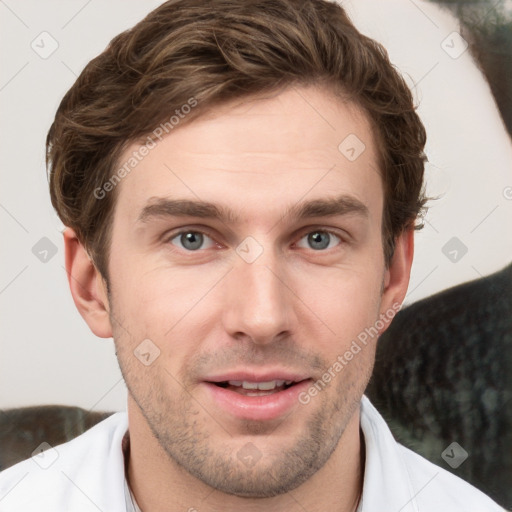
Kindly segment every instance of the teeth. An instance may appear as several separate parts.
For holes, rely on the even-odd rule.
[[[242,387],[248,390],[262,390],[266,391],[276,389],[274,388],[279,387],[286,383],[288,385],[294,381],[274,380],[265,382],[261,382],[239,381],[232,380],[227,382],[233,386]]]
[[[245,389],[251,389],[253,390],[258,389],[259,384],[255,382],[242,381],[242,387]]]
[[[283,385],[284,381],[283,381],[273,380],[275,381],[262,382],[257,385],[259,390],[271,390]]]

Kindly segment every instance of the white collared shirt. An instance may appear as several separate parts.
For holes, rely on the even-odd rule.
[[[129,489],[126,482],[122,440],[128,428],[128,420],[126,411],[114,414],[73,440],[49,450],[42,455],[23,461],[0,473],[0,512],[137,512],[137,505],[132,505]],[[428,461],[395,441],[385,421],[364,395],[361,402],[361,425],[366,447],[366,457],[363,490],[358,512],[496,512],[505,510],[484,494],[461,479]]]

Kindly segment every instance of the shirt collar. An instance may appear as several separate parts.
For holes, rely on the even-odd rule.
[[[364,435],[366,450],[365,467],[363,489],[359,510],[366,512],[381,512],[383,504],[386,504],[386,509],[398,512],[419,512],[408,468],[398,449],[398,445],[385,421],[366,396],[363,396],[361,402],[360,424]]]
[[[124,461],[124,489],[126,508],[126,512],[142,512],[136,501],[134,496],[128,483],[128,466],[130,446],[130,442],[129,431],[127,430],[123,437],[122,442],[122,449]]]

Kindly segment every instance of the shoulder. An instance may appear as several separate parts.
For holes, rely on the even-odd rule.
[[[434,507],[439,512],[454,512],[458,511],[471,512],[482,512],[486,511],[493,512],[504,512],[503,508],[478,489],[459,477],[436,465],[409,449],[397,443],[397,450],[403,459],[420,511],[425,507]]]
[[[383,503],[403,512],[434,510],[438,512],[501,512],[505,510],[483,493],[465,481],[396,442],[385,421],[365,395],[361,402],[361,427],[364,437],[366,449],[365,471],[363,489],[363,512],[378,512]]]
[[[0,473],[0,509],[4,512],[18,511],[31,512],[54,512],[71,510],[75,512],[105,510],[115,511],[114,503],[124,495],[124,462],[121,444],[128,427],[127,412],[120,412],[112,415],[71,441],[48,449],[41,454],[18,463]],[[104,489],[109,489],[108,496]]]

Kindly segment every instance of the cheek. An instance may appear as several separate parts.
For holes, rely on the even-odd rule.
[[[153,339],[163,352],[172,343],[173,354],[179,353],[192,345],[191,338],[196,338],[200,335],[207,317],[215,314],[214,305],[210,298],[211,293],[229,269],[221,266],[204,265],[173,268],[164,263],[149,265],[143,261],[134,261],[129,265],[124,265],[123,271],[111,276],[113,309],[113,313],[132,338],[131,344],[136,344],[146,338]]]
[[[381,292],[382,275],[378,271],[362,266],[363,268],[357,269],[353,267],[328,269],[323,268],[311,269],[296,279],[297,287],[297,294],[311,310],[309,314],[315,316],[326,324],[327,331],[337,339],[342,340],[359,335],[360,331],[374,323],[378,315]]]

